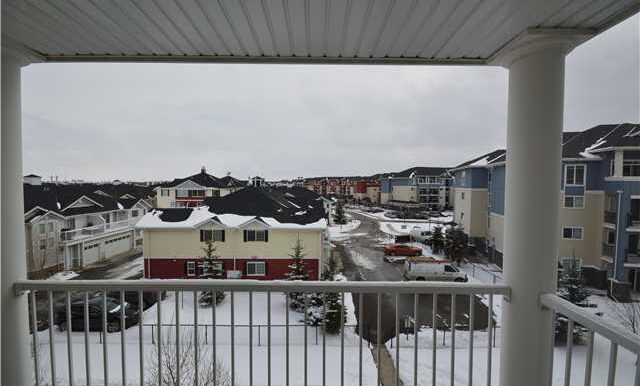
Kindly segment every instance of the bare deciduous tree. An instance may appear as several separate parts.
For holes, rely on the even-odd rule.
[[[621,302],[617,301],[612,304],[614,312],[619,319],[621,323],[624,327],[628,329],[635,334],[640,334],[640,302],[635,301],[627,302]]]
[[[196,373],[195,369],[196,357],[196,346],[193,337],[193,333],[180,334],[180,348],[176,352],[176,345],[167,343],[162,345],[156,344],[153,355],[149,359],[147,366],[147,374],[145,386],[156,386],[158,383],[158,350],[161,350],[160,360],[161,372],[161,386],[193,385],[196,384]],[[197,382],[201,385],[206,385],[231,386],[231,379],[228,372],[224,366],[220,363],[213,364],[208,345],[198,344],[197,348],[198,366]],[[175,333],[171,332],[167,338],[168,342],[175,341],[173,338]],[[178,352],[180,365],[179,378],[179,383],[177,370]]]

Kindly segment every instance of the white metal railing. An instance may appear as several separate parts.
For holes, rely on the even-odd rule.
[[[129,227],[135,224],[138,219],[128,219],[114,222],[101,224],[92,226],[68,230],[60,232],[60,237],[61,241],[70,241],[105,233],[111,231]]]
[[[606,377],[606,386],[613,386],[616,382],[616,374],[618,358],[618,348],[623,347],[636,355],[634,385],[640,386],[640,336],[607,321],[601,317],[588,312],[583,308],[577,306],[555,294],[543,294],[540,299],[541,304],[558,315],[564,316],[567,320],[567,334],[564,369],[563,385],[567,386],[572,385],[574,336],[574,327],[581,326],[587,330],[587,346],[584,370],[584,386],[592,385],[592,377],[594,354],[594,345],[596,333],[610,341],[608,369]]]
[[[68,385],[74,385],[74,343],[79,344],[83,334],[72,333],[71,295],[78,291],[83,297],[85,383],[92,384],[92,362],[99,358],[91,349],[97,341],[89,331],[89,293],[98,292],[102,298],[101,331],[108,331],[107,298],[119,293],[119,304],[125,304],[125,291],[137,293],[139,312],[143,312],[143,293],[154,293],[156,318],[153,340],[157,346],[156,355],[150,358],[145,345],[144,323],[137,323],[138,328],[125,333],[125,328],[120,329],[120,375],[123,385],[130,381],[146,384],[155,380],[164,386],[162,371],[171,371],[176,374],[175,385],[186,384],[180,372],[185,363],[180,359],[182,342],[195,342],[195,353],[189,364],[194,366],[195,379],[190,384],[199,384],[199,356],[210,355],[199,351],[199,322],[199,308],[196,303],[199,291],[223,291],[230,296],[228,339],[224,347],[216,343],[222,336],[216,332],[224,322],[217,319],[217,307],[211,307],[211,345],[212,355],[207,357],[217,366],[222,347],[231,350],[223,353],[228,360],[230,385],[237,384],[239,372],[236,365],[239,349],[242,354],[244,384],[253,385],[255,374],[260,376],[259,384],[340,384],[345,385],[345,361],[357,360],[357,375],[351,370],[353,384],[363,385],[363,376],[375,376],[373,383],[382,384],[383,377],[392,377],[384,382],[400,383],[400,301],[413,314],[415,322],[409,328],[414,336],[414,347],[403,347],[404,353],[413,356],[413,385],[435,383],[442,352],[437,356],[436,333],[439,327],[449,329],[449,367],[451,384],[454,384],[456,357],[464,348],[456,346],[457,326],[466,325],[468,348],[468,383],[492,385],[492,343],[478,349],[486,351],[486,374],[474,374],[473,360],[480,355],[474,348],[474,338],[484,327],[488,342],[492,342],[494,322],[494,295],[509,296],[509,288],[503,285],[432,282],[308,282],[199,279],[195,280],[164,280],[28,281],[19,281],[14,285],[17,292],[30,291],[32,328],[35,332],[38,326],[37,299],[47,303],[48,334],[33,333],[34,368],[41,369],[39,350],[49,351],[49,372],[45,380],[39,371],[35,371],[35,384],[56,383],[56,361],[65,360],[62,355],[55,356],[57,343],[54,339],[54,294],[63,296],[66,307],[66,367]],[[317,360],[321,353],[315,352],[313,367],[309,368],[309,328],[304,328],[303,336],[294,351],[291,345],[289,310],[285,312],[283,342],[272,341],[272,293],[304,293],[337,294],[343,305],[347,293],[357,305],[357,331],[349,337],[354,346],[345,360],[345,317],[343,308],[340,317],[339,342],[336,336],[330,353],[327,344],[327,334],[322,329],[321,364]],[[390,375],[377,371],[363,371],[363,347],[371,348],[371,357],[382,361],[383,339],[383,317],[392,327],[388,339],[395,338],[395,373]],[[260,353],[254,345],[254,301],[260,296],[263,311],[266,303],[266,371],[256,372],[254,356]],[[418,338],[424,325],[432,326],[433,349],[422,351],[424,356],[431,352],[432,373],[427,375],[419,364]],[[175,328],[173,342],[164,337],[168,331],[162,317],[167,301],[161,297],[164,291],[174,292],[174,314],[170,329]],[[108,348],[109,334],[101,334],[103,382],[107,384],[111,374],[109,362],[113,357]],[[367,330],[375,336],[367,343],[363,341],[365,306],[368,313],[375,313],[375,322]],[[126,372],[132,368],[127,347],[137,345],[139,374],[132,376]],[[239,320],[234,302],[247,298],[248,324]],[[180,299],[187,293],[193,294],[193,312],[190,316],[182,311]],[[284,367],[274,365],[273,347],[285,350]],[[307,326],[310,307],[306,296],[301,322]],[[157,367],[152,380],[144,370],[150,359]],[[163,346],[173,347],[170,351],[175,353],[169,367],[163,357],[169,348]],[[126,325],[125,307],[118,307],[120,325]],[[432,310],[429,317],[420,316],[420,306]],[[181,323],[190,324],[189,335],[181,332]],[[475,314],[486,306],[486,321]],[[292,382],[292,369],[296,376],[303,377],[302,382]],[[289,296],[284,296],[284,310],[289,309]],[[244,327],[245,334],[237,335],[237,326]],[[48,337],[49,343],[41,346],[39,339]],[[389,311],[382,312],[383,300]],[[423,332],[421,338],[432,338]],[[295,371],[291,361],[296,361]]]

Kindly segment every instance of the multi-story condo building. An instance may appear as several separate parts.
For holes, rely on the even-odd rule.
[[[640,170],[640,124],[617,124],[599,125],[582,132],[567,132],[563,135],[561,172],[562,178],[562,198],[560,204],[560,222],[561,226],[559,258],[560,263],[567,258],[577,258],[581,263],[585,275],[593,284],[603,286],[608,278],[614,287],[640,288]],[[455,219],[475,241],[480,251],[484,251],[498,263],[502,261],[505,171],[506,154],[500,150],[460,165],[452,170],[455,176]]]
[[[133,226],[151,207],[151,189],[123,183],[113,184],[70,184],[42,183],[40,177],[33,175],[24,177],[24,214],[28,268],[31,276],[42,277],[62,269],[80,269],[97,262],[132,253],[142,249],[142,232],[134,230]]]
[[[144,232],[145,278],[197,278],[211,268],[205,263],[203,248],[208,240],[213,241],[220,265],[230,278],[275,279],[285,279],[292,261],[290,254],[298,239],[302,244],[305,264],[312,280],[318,280],[328,242],[326,237],[327,215],[322,197],[304,188],[262,188],[249,187],[217,199],[207,198],[200,207],[159,209],[146,214],[136,227]]]
[[[355,188],[356,184],[362,177],[312,177],[305,179],[304,184],[305,188],[323,196],[334,196],[342,198],[353,198],[355,193]]]
[[[384,177],[380,178],[380,204],[394,204],[413,203],[421,204],[430,209],[444,209],[450,207],[450,188],[452,177],[447,173],[447,168],[439,167],[413,167],[397,173],[391,173]]]
[[[362,178],[361,180],[357,181],[355,186],[354,193],[354,198],[357,200],[361,200],[368,201],[374,204],[380,204],[380,188],[379,175],[374,175],[376,176]]]
[[[155,187],[156,195],[155,207],[160,208],[169,208],[192,207],[200,206],[205,199],[211,197],[221,197],[239,190],[248,185],[247,181],[243,181],[235,178],[230,175],[220,178],[214,176],[207,173],[205,167],[201,167],[201,172],[184,178],[177,178],[170,182],[163,183]]]

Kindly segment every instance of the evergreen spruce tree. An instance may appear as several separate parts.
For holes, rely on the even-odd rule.
[[[292,253],[288,255],[292,258],[292,262],[289,266],[289,271],[286,275],[288,280],[297,281],[305,281],[309,279],[309,275],[306,268],[304,260],[306,254],[303,252],[304,248],[300,239],[298,238],[292,249]],[[289,293],[290,303],[290,307],[295,310],[300,311],[304,311],[305,293]]]
[[[208,270],[204,271],[200,277],[203,278],[215,279],[223,277],[223,270],[221,266],[217,261],[219,257],[216,253],[216,248],[213,240],[206,240],[205,245],[202,249],[206,255],[203,258],[205,265],[208,266]],[[215,300],[212,291],[204,291],[200,293],[199,304],[205,306],[209,306],[214,304],[219,304],[224,299],[225,295],[223,291],[216,291],[215,296]]]
[[[442,252],[444,248],[444,238],[442,232],[442,227],[436,225],[433,229],[431,237],[431,246],[433,253],[437,254]]]
[[[581,274],[581,270],[578,264],[578,260],[575,256],[567,261],[559,278],[558,295],[564,299],[572,303],[581,307],[585,307],[585,302],[592,292],[585,286],[583,278]],[[556,341],[562,344],[566,344],[568,333],[568,319],[561,315],[557,314],[555,322],[555,335]],[[582,339],[586,331],[584,327],[576,323],[572,332],[574,342]]]
[[[347,221],[342,203],[339,200],[336,205],[334,216],[334,223],[337,224],[342,225],[347,223]]]
[[[322,299],[324,303],[324,307],[322,309],[321,319],[322,319],[325,332],[331,334],[335,334],[340,331],[341,323],[341,317],[346,314],[339,294],[334,292],[335,293],[325,293]],[[332,256],[328,261],[327,266],[323,274],[323,280],[332,281],[336,279],[338,263],[336,259]]]
[[[445,234],[445,252],[450,261],[455,261],[459,267],[460,266],[466,249],[467,243],[467,237],[463,232],[461,227],[456,226],[454,227],[448,228]]]

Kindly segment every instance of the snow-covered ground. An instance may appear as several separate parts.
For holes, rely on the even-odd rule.
[[[70,280],[80,275],[74,271],[70,270],[68,271],[64,271],[58,272],[46,279],[49,280],[55,280],[59,281]]]
[[[360,220],[348,220],[347,224],[341,225],[332,225],[328,227],[329,234],[332,241],[339,241],[344,240],[355,235],[351,233],[355,230],[360,226],[361,222]]]
[[[409,235],[409,232],[414,229],[418,229],[426,231],[432,231],[433,227],[438,226],[442,227],[442,224],[438,224],[422,222],[416,222],[412,221],[394,222],[389,222],[383,221],[379,222],[379,227],[382,232],[395,236]]]
[[[380,209],[383,211],[374,213],[372,212],[368,212],[355,208],[348,208],[347,210],[350,212],[374,219],[378,220],[387,221],[403,221],[405,220],[394,217],[387,216],[389,215],[387,214],[394,211]],[[453,212],[443,212],[444,217],[434,217],[428,220],[426,219],[405,219],[408,221],[413,222],[426,223],[435,221],[441,223],[445,223],[453,221]]]
[[[247,385],[249,381],[248,360],[250,349],[253,354],[254,385],[266,385],[267,363],[267,295],[263,293],[253,293],[253,348],[249,344],[249,293],[236,293],[234,297],[236,378],[236,385]],[[271,301],[272,345],[272,384],[284,384],[285,364],[285,315],[289,314],[290,330],[290,379],[292,385],[303,385],[304,353],[304,326],[300,321],[304,315],[286,308],[285,297],[282,293],[272,293]],[[345,385],[357,384],[359,339],[355,332],[355,322],[354,307],[350,294],[345,294],[345,304],[347,308],[347,325],[344,342]],[[231,299],[228,293],[226,299],[216,307],[216,351],[218,360],[229,370],[231,355]],[[322,383],[322,330],[307,326],[308,379],[310,385]],[[125,331],[127,385],[139,385],[139,331],[137,325]],[[327,385],[340,384],[340,335],[326,335],[326,369]],[[144,312],[143,333],[142,337],[145,367],[155,360],[157,354],[151,327],[157,323],[157,306],[153,306]],[[89,351],[91,378],[95,384],[103,384],[103,353],[99,332],[90,332],[89,337]],[[107,334],[110,384],[121,384],[121,354],[120,333]],[[53,334],[57,378],[64,384],[68,382],[66,333],[54,328]],[[72,332],[72,362],[77,386],[85,384],[84,332]],[[181,338],[183,342],[193,335],[194,301],[192,292],[179,295]],[[168,298],[162,302],[162,322],[173,326],[163,327],[163,343],[169,347],[175,343],[175,294],[170,292]],[[212,345],[212,307],[199,307],[199,341],[203,346],[203,356],[211,355]],[[41,375],[42,379],[49,379],[49,330],[38,332]],[[363,351],[364,384],[374,385],[376,374],[375,365],[365,341]]]

